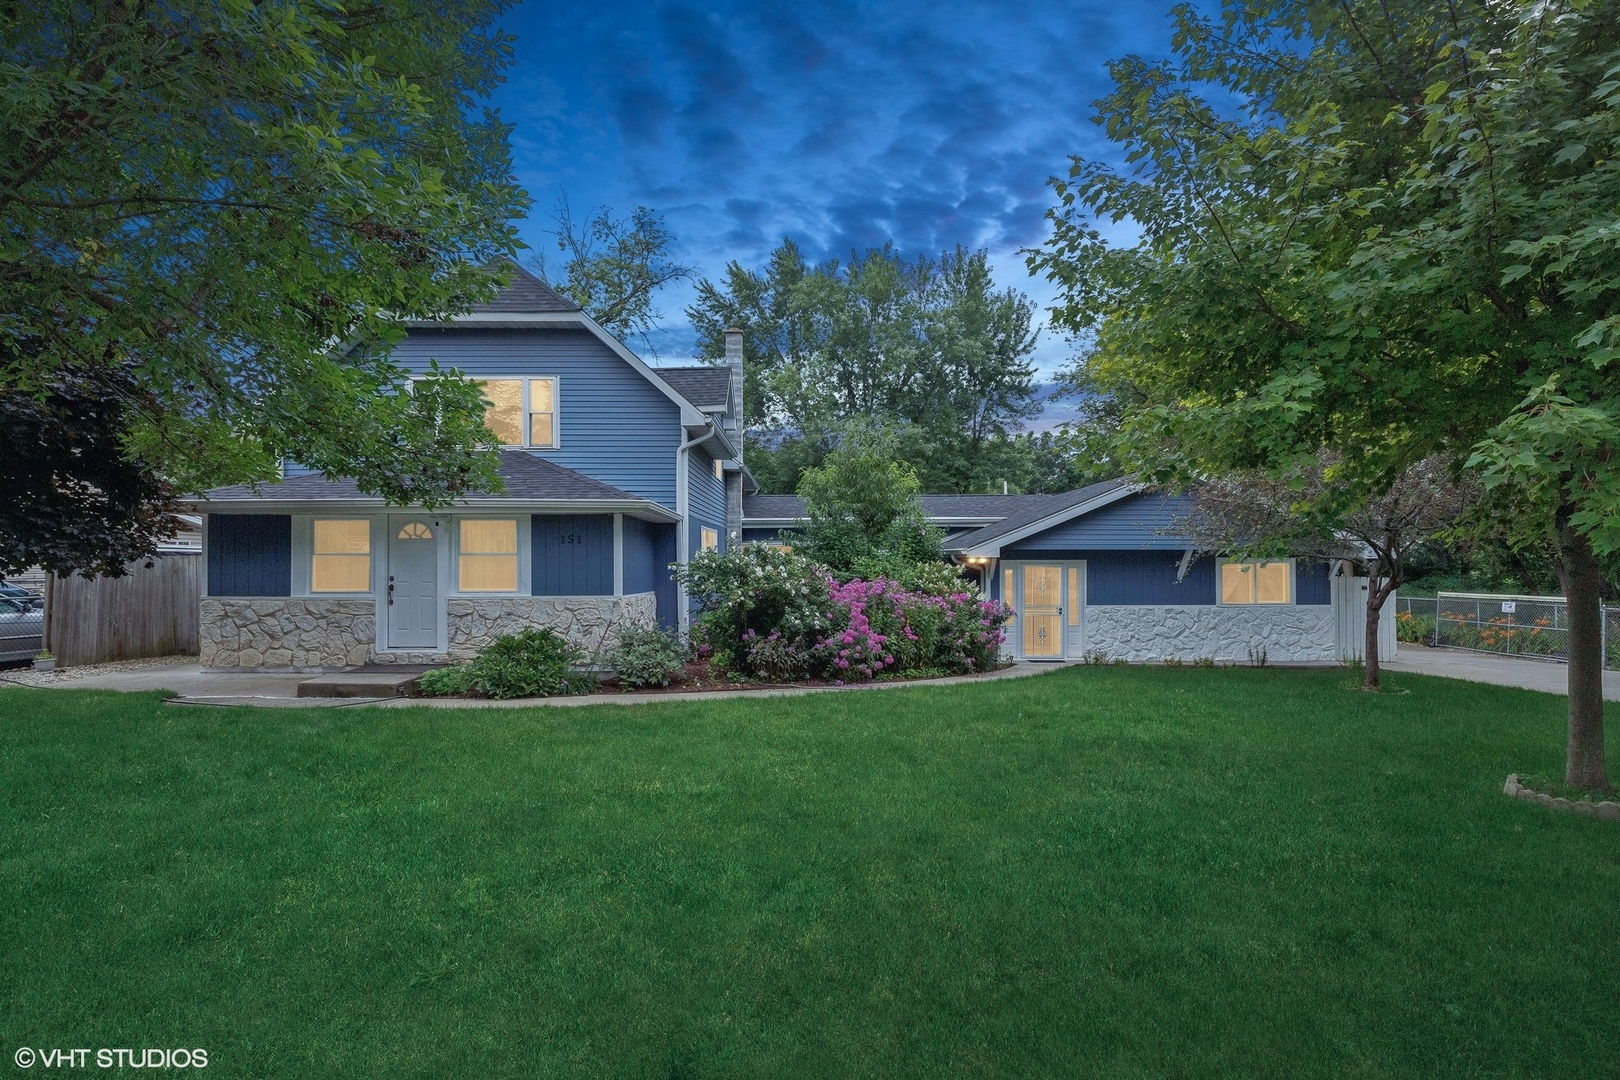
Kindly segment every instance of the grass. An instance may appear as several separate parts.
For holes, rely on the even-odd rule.
[[[1611,996],[1620,950],[1620,827],[1502,797],[1507,772],[1556,773],[1562,760],[1561,697],[1399,674],[1397,696],[1350,693],[1345,672],[1091,667],[990,684],[781,699],[529,710],[234,710],[162,706],[155,697],[7,689],[0,708],[0,1055],[18,1047],[206,1047],[210,1075],[268,1077],[1588,1076],[1612,1055],[1620,1024]]]

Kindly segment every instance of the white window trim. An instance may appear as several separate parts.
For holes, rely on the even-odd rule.
[[[1216,559],[1216,575],[1215,586],[1217,606],[1240,608],[1279,608],[1297,605],[1297,589],[1296,560],[1292,557],[1277,559],[1230,559],[1221,557]],[[1224,600],[1221,587],[1222,569],[1227,564],[1249,564],[1258,565],[1262,563],[1286,563],[1288,567],[1288,599],[1282,603],[1256,601],[1244,603],[1232,603]]]
[[[334,512],[326,514],[292,515],[292,565],[291,596],[298,598],[331,599],[370,599],[376,595],[377,585],[385,570],[385,553],[380,554],[379,545],[386,542],[386,517],[363,514]],[[344,592],[327,591],[317,592],[312,590],[313,548],[313,523],[317,520],[364,520],[370,523],[370,573],[371,587],[365,590]]]
[[[485,374],[464,372],[463,376],[469,381],[477,383],[489,381],[519,381],[521,388],[521,433],[524,441],[520,444],[502,444],[501,449],[550,450],[561,450],[561,380],[559,375]],[[529,441],[531,430],[530,424],[531,382],[536,380],[552,382],[553,443],[547,444],[535,444]],[[410,382],[420,381],[421,376],[413,376]]]
[[[530,595],[532,591],[530,546],[531,514],[459,514],[450,519],[448,590],[445,595],[450,598],[487,599]],[[459,588],[460,523],[467,520],[515,520],[517,524],[517,588],[512,591],[464,591]]]

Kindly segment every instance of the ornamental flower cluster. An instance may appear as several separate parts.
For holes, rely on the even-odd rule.
[[[824,678],[840,683],[898,676],[943,675],[990,670],[998,661],[1010,612],[998,602],[982,600],[942,566],[934,576],[955,587],[939,591],[910,589],[888,578],[842,582],[804,556],[753,544],[725,553],[704,552],[679,573],[700,608],[693,628],[701,656],[734,675],[784,681]]]

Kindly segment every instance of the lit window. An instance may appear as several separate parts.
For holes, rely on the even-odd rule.
[[[719,459],[715,459],[713,463],[713,470],[716,479],[723,479],[723,471],[724,473],[723,462]]]
[[[467,519],[460,522],[460,541],[458,561],[458,589],[463,592],[515,592],[518,584],[517,521],[512,519],[496,520]]]
[[[1079,626],[1081,602],[1080,595],[1079,568],[1070,566],[1067,570],[1067,621],[1070,626]]]
[[[1291,600],[1291,566],[1287,561],[1275,562],[1221,562],[1220,567],[1220,603],[1234,605],[1261,604],[1289,604]]]
[[[718,548],[718,535],[717,530],[710,528],[701,528],[700,533],[700,546],[702,550],[714,550]]]
[[[523,446],[523,381],[518,379],[500,379],[496,380],[482,380],[478,383],[482,389],[486,402],[485,423],[502,446]]]
[[[365,592],[370,590],[370,521],[363,519],[318,519],[313,522],[313,537],[310,587],[312,592]]]
[[[556,401],[556,380],[549,378],[529,380],[529,401],[528,406],[529,428],[529,445],[533,447],[552,448],[557,446]]]

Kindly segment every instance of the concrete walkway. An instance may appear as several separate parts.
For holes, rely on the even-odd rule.
[[[783,687],[746,690],[725,690],[664,693],[607,693],[568,697],[515,699],[506,701],[385,697],[298,697],[298,686],[317,677],[311,674],[207,672],[198,663],[167,660],[144,666],[108,665],[112,670],[92,673],[91,669],[67,669],[55,677],[31,672],[15,683],[54,689],[137,691],[167,690],[176,695],[169,703],[180,705],[246,706],[286,708],[381,706],[393,707],[492,708],[559,707],[802,696],[806,694],[874,691],[919,686],[945,686],[1038,675],[1066,665],[1058,663],[1021,663],[991,673],[914,681],[869,683],[838,687]],[[0,674],[0,687],[8,681]]]
[[[1533,690],[1563,695],[1567,693],[1568,666],[1559,662],[1533,660],[1447,649],[1436,649],[1401,642],[1398,648],[1396,661],[1382,664],[1384,670],[1397,673],[1409,672]],[[1607,670],[1604,674],[1604,699],[1620,701],[1620,672]]]

